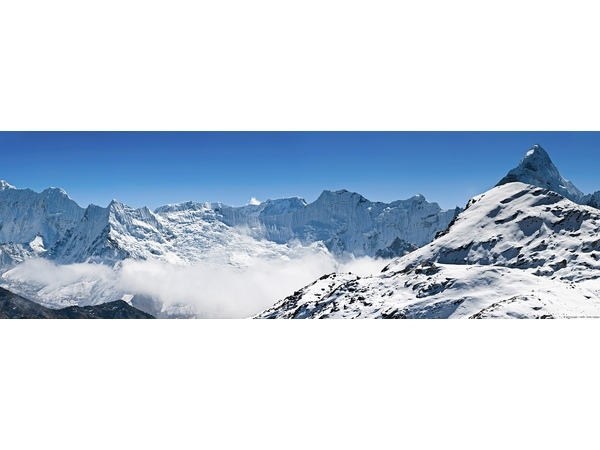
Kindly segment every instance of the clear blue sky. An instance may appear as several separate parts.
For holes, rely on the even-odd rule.
[[[517,164],[531,146],[537,142],[545,148],[563,175],[586,193],[600,189],[600,133],[555,132],[180,132],[0,132],[0,178],[20,188],[28,187],[38,192],[50,186],[61,187],[83,207],[91,203],[105,206],[114,198],[134,207],[148,206],[153,209],[159,205],[190,200],[220,202],[236,206],[245,205],[252,196],[261,199],[299,196],[313,202],[324,189],[346,189],[358,192],[373,201],[390,201],[408,198],[418,193],[446,208],[464,205],[470,197],[490,188]]]

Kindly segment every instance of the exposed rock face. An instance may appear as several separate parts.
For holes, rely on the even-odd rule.
[[[417,249],[415,245],[403,240],[396,238],[392,244],[388,247],[377,251],[375,256],[378,258],[389,259],[401,257]]]
[[[38,304],[24,298],[4,289],[0,288],[0,319],[153,319],[154,317],[139,310],[129,305],[123,301],[110,302],[95,306],[77,307],[77,306],[60,309],[51,309]]]

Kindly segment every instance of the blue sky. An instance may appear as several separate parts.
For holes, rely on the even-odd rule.
[[[187,201],[217,201],[236,206],[245,205],[252,196],[262,200],[292,196],[299,196],[313,202],[324,189],[346,189],[358,192],[373,201],[390,201],[408,198],[418,193],[446,208],[464,205],[470,197],[490,188],[517,164],[531,146],[537,142],[545,148],[563,175],[586,193],[600,189],[600,133],[560,132],[30,132],[1,132],[0,137],[0,154],[2,158],[0,178],[20,188],[28,187],[38,192],[50,186],[61,187],[83,207],[91,203],[105,206],[114,198],[134,207],[148,206],[152,209],[163,204]]]

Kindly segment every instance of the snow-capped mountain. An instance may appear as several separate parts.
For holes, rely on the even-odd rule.
[[[428,245],[386,266],[381,274],[361,279],[352,275],[332,274],[299,291],[257,316],[261,318],[410,318],[553,317],[600,316],[600,212],[590,207],[578,205],[551,191],[516,182],[497,187],[471,201],[468,208],[460,214],[447,233]]]
[[[3,182],[0,192],[0,241],[4,266],[35,256],[41,256],[61,264],[90,263],[114,264],[125,259],[158,260],[180,265],[188,265],[201,261],[242,266],[250,259],[291,257],[290,252],[323,251],[317,244],[323,243],[332,254],[344,257],[376,256],[389,257],[402,255],[432,240],[437,232],[446,228],[459,210],[444,211],[435,203],[429,203],[420,195],[407,200],[390,203],[371,202],[358,194],[345,191],[324,191],[316,201],[310,204],[299,198],[269,200],[256,205],[233,207],[217,203],[188,202],[160,207],[153,212],[146,208],[131,208],[115,200],[106,208],[92,205],[83,210],[61,190],[52,188],[38,194],[28,189],[17,189]]]
[[[62,189],[50,188],[38,193],[28,189],[17,189],[4,181],[0,181],[0,260],[2,265],[17,263],[27,258],[43,253],[54,245],[67,231],[75,226],[82,218],[84,211]]]
[[[264,202],[259,205],[251,205],[241,208],[234,208],[217,205],[213,206],[214,210],[221,215],[224,223],[236,227],[247,227],[251,236],[279,243],[286,243],[296,239],[305,244],[320,241],[324,242],[328,249],[336,255],[375,256],[379,253],[388,255],[397,256],[430,242],[438,231],[445,229],[461,209],[444,211],[435,203],[429,203],[423,196],[418,195],[406,200],[389,203],[371,202],[359,194],[345,190],[338,191],[323,191],[317,200],[309,204],[299,198],[284,199]]]
[[[520,182],[544,188],[558,193],[576,203],[582,203],[585,197],[585,195],[569,181],[563,178],[545,150],[538,143],[528,151],[517,167],[509,171],[507,175],[497,184],[500,185],[513,182]]]
[[[183,293],[181,302],[160,303],[139,279],[168,271],[172,280],[193,276],[218,278],[212,285],[203,278],[192,286],[203,295],[222,295],[218,268],[232,268],[240,273],[251,267],[274,268],[308,256],[313,269],[335,254],[339,261],[364,256],[398,259],[387,265],[379,275],[363,278],[350,274],[326,275],[256,317],[389,317],[569,317],[598,314],[600,254],[600,210],[600,191],[587,196],[562,177],[543,148],[536,144],[494,189],[472,199],[465,210],[444,210],[420,196],[390,203],[371,202],[358,194],[346,191],[325,191],[311,204],[297,197],[233,207],[217,203],[190,202],[162,206],[153,212],[146,208],[132,208],[113,200],[106,208],[92,205],[83,210],[60,189],[51,188],[39,193],[0,182],[0,262],[2,286],[52,308],[95,305],[121,299],[158,317],[193,317],[200,314]],[[200,265],[211,270],[172,272],[168,267],[193,268]],[[149,262],[149,266],[134,266],[131,262]],[[159,282],[154,287],[168,298]],[[319,275],[313,272],[303,283]],[[233,296],[245,295],[233,290]],[[214,301],[210,308],[220,308]]]
[[[251,265],[252,261],[294,257],[309,252],[321,252],[326,250],[316,242],[307,242],[303,245],[293,242],[276,243],[251,236],[251,230],[229,226],[222,221],[222,217],[210,205],[193,202],[159,207],[155,213],[146,208],[134,209],[114,200],[106,209],[92,205],[87,208],[81,221],[72,229],[48,252],[47,257],[60,264],[83,263],[99,263],[111,265],[127,259],[142,260],[156,260],[179,265],[189,265],[203,261],[215,266],[229,265],[240,266]]]
[[[596,208],[600,208],[600,191],[586,195],[570,182],[561,175],[557,168],[551,160],[547,152],[537,143],[528,151],[517,167],[511,170],[497,185],[500,185],[516,181],[544,188],[558,193],[570,200],[579,204],[592,206]]]
[[[266,263],[281,266],[286,277],[295,261],[313,259],[319,267],[336,265],[334,256],[344,262],[365,255],[389,258],[405,254],[428,242],[454,218],[458,210],[442,211],[437,204],[428,202],[421,196],[388,204],[368,201],[358,194],[345,191],[326,191],[312,204],[298,198],[271,200],[242,207],[231,207],[223,204],[190,202],[162,206],[153,212],[146,208],[132,208],[114,200],[105,208],[94,205],[82,209],[61,190],[52,188],[38,194],[28,189],[17,189],[4,182],[0,191],[2,234],[0,267],[1,285],[48,307],[88,306],[124,299],[162,317],[188,317],[196,315],[190,305],[173,303],[165,310],[149,293],[142,294],[122,281],[123,262],[148,261],[180,267],[200,265],[204,268],[232,268],[242,270]],[[34,262],[25,266],[21,262],[33,262],[33,258],[41,258],[54,264],[49,266]]]
[[[552,186],[583,202],[585,197],[561,176],[541,147],[537,146],[529,151],[519,167],[510,172],[514,175],[529,178],[535,185],[504,179],[493,189],[472,199],[447,230],[431,243],[387,265],[379,275],[360,279],[350,274],[331,274],[298,291],[257,316],[257,318],[466,318],[511,317],[527,318],[600,317],[600,210],[573,202],[546,186]]]
[[[303,205],[297,203],[294,208],[282,214],[268,202],[257,216],[259,229],[265,238],[280,243],[295,237],[304,243],[308,242],[323,241],[329,250],[336,254],[352,254],[356,256],[376,256],[378,251],[389,250],[396,240],[419,247],[432,241],[438,231],[445,229],[460,210],[443,211],[436,203],[428,203],[422,195],[391,203],[371,202],[356,192],[342,191],[324,191],[315,202]],[[397,241],[394,248],[399,248]]]
[[[170,255],[174,253],[173,249],[168,242],[170,235],[168,231],[164,229],[159,219],[147,208],[133,209],[113,199],[106,209],[92,204],[86,209],[82,218],[76,226],[66,232],[62,239],[57,242],[50,250],[46,256],[53,261],[63,264],[88,262],[112,265],[127,258],[145,260],[155,256]],[[180,262],[173,256],[176,262]]]

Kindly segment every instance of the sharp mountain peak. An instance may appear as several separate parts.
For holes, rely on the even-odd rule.
[[[572,201],[582,204],[587,202],[587,196],[572,183],[564,178],[552,161],[549,155],[539,144],[535,144],[526,154],[517,167],[510,170],[506,176],[500,180],[496,186],[500,186],[508,183],[519,182],[532,185],[553,191],[558,193]]]

